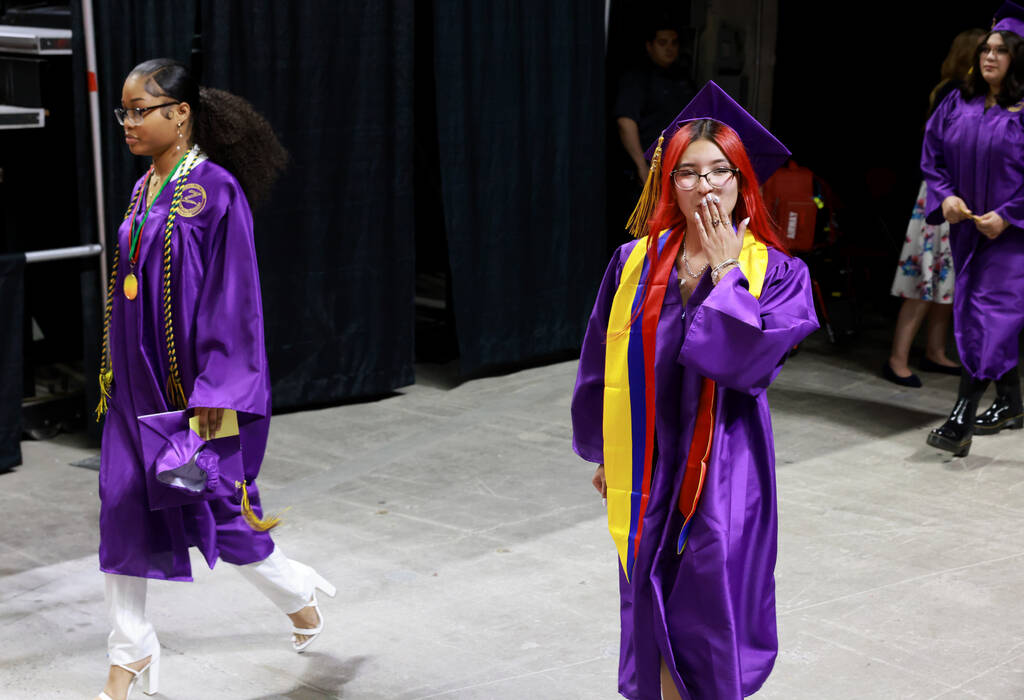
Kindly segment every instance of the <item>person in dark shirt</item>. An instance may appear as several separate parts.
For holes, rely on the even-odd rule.
[[[648,59],[640,69],[628,72],[622,78],[613,111],[622,145],[634,167],[641,187],[646,180],[649,166],[643,152],[657,139],[664,124],[669,123],[674,117],[696,94],[687,71],[680,65],[679,34],[677,30],[663,27],[654,29],[649,33],[645,46]]]

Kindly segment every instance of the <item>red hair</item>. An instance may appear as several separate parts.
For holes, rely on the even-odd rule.
[[[735,168],[739,170],[739,185],[740,195],[731,219],[735,224],[750,216],[748,227],[755,237],[769,246],[786,252],[785,246],[761,196],[758,179],[745,149],[735,130],[721,123],[707,118],[687,123],[673,136],[663,154],[660,189],[661,195],[656,208],[649,222],[649,234],[655,238],[662,231],[669,228],[681,230],[685,228],[685,219],[675,200],[671,173],[687,148],[695,141],[707,140],[715,144]]]
[[[726,125],[711,119],[700,119],[687,123],[672,137],[663,153],[660,177],[660,197],[648,223],[647,250],[649,283],[645,287],[643,299],[630,320],[630,326],[640,317],[647,302],[651,288],[666,285],[681,241],[685,234],[686,220],[676,201],[671,172],[689,146],[695,141],[708,140],[717,146],[734,167],[738,169],[739,195],[731,220],[737,223],[749,216],[748,230],[760,241],[787,254],[785,246],[761,196],[759,182],[745,148],[736,132]],[[660,256],[658,242],[660,232],[671,228],[671,233]]]

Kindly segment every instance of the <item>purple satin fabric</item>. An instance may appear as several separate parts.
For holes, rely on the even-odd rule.
[[[218,558],[240,565],[265,559],[274,548],[269,534],[252,531],[242,516],[239,496],[153,510],[149,506],[139,416],[171,411],[163,392],[168,369],[162,320],[162,266],[163,231],[172,195],[172,181],[157,200],[141,235],[138,267],[140,295],[131,302],[124,297],[120,284],[128,272],[129,222],[125,220],[118,233],[121,254],[118,284],[114,295],[109,338],[114,381],[103,433],[100,476],[100,569],[109,573],[173,580],[191,580],[188,547],[198,546],[211,568]],[[250,483],[257,477],[265,449],[270,417],[270,387],[263,336],[261,299],[249,204],[235,178],[223,168],[207,160],[194,168],[187,181],[203,186],[208,201],[196,217],[177,216],[172,241],[174,330],[181,376],[189,407],[223,407],[238,411],[243,472]],[[260,514],[258,488],[248,487],[253,509]],[[183,444],[176,447],[183,455],[191,446]]]
[[[714,287],[706,273],[684,308],[673,269],[658,328],[655,356],[657,459],[634,576],[628,583],[619,567],[621,626],[619,692],[632,700],[660,699],[660,660],[664,657],[685,699],[734,699],[754,693],[768,677],[777,653],[774,582],[777,541],[774,444],[765,389],[779,372],[787,352],[817,327],[808,272],[801,261],[769,248],[768,268],[760,300],[748,293],[746,278],[734,268]],[[572,406],[573,448],[586,461],[603,463],[602,411],[606,326],[622,267],[636,241],[622,246],[611,261],[599,291],[583,345]],[[705,485],[684,552],[677,555],[676,542],[683,520],[677,506],[686,455],[694,428],[703,376],[718,382],[714,438]]]
[[[927,122],[921,165],[927,185],[926,221],[934,224],[942,222],[941,204],[947,196],[959,195],[977,216],[993,210],[1011,225],[993,241],[981,234],[972,220],[950,225],[950,238],[956,277],[953,303],[955,336],[962,365],[975,379],[997,379],[1018,364],[1020,334],[1024,326],[1024,142],[1023,110],[1011,111],[995,105],[985,111],[983,96],[965,102],[957,90],[948,96]]]

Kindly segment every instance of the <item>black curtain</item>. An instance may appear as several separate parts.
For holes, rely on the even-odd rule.
[[[367,3],[188,0],[168,4],[158,0],[119,0],[94,4],[103,143],[107,240],[111,242],[128,202],[131,185],[148,164],[130,155],[111,111],[119,102],[122,80],[135,63],[168,55],[198,70],[201,82],[245,96],[270,120],[293,160],[268,203],[256,211],[256,242],[260,261],[267,342],[276,410],[387,392],[413,382],[414,251],[412,217],[412,1],[406,0],[380,5]],[[76,75],[83,76],[77,102],[82,116],[78,139],[83,153],[90,158],[83,44],[75,39]],[[81,189],[83,240],[96,240],[91,184]],[[92,183],[89,158],[80,158],[79,182]],[[100,332],[91,327],[93,361],[86,373],[94,373]],[[76,27],[82,26],[78,2],[74,6]],[[196,41],[197,27],[202,33],[201,47]]]
[[[24,320],[23,301],[24,279],[24,255],[2,255],[0,259],[0,473],[22,463],[20,444],[22,421],[21,407],[23,390],[23,328]]]
[[[136,62],[164,54],[199,68],[202,82],[245,96],[267,117],[292,155],[291,164],[269,201],[256,212],[256,241],[261,263],[266,331],[276,409],[295,408],[385,392],[413,381],[415,247],[413,205],[414,6],[412,0],[383,3],[339,3],[323,0],[282,3],[269,0],[192,0],[171,4],[151,0],[119,0],[95,5],[100,96],[104,116],[117,103],[123,77]],[[433,3],[438,136],[443,206],[449,243],[454,303],[463,371],[530,359],[578,346],[604,260],[604,183],[603,4],[580,0],[564,3],[462,3],[440,0]],[[146,165],[123,147],[121,131],[112,118],[103,120],[108,240],[120,221],[132,181]],[[84,188],[82,226],[93,219]]]
[[[549,3],[502,0],[472,3],[436,0],[434,18],[438,132],[445,217],[450,255],[456,323],[463,373],[485,366],[518,362],[578,346],[604,262],[605,233],[604,214],[604,3],[585,0]]]
[[[414,284],[413,165],[413,0],[384,3],[340,3],[329,0],[284,3],[271,0],[209,0],[202,3],[203,82],[245,96],[268,118],[291,155],[290,166],[276,187],[271,201],[256,212],[256,241],[260,258],[267,340],[276,408],[288,408],[386,392],[413,382]]]

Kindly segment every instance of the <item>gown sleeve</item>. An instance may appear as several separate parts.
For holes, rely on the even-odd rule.
[[[925,221],[934,225],[941,224],[944,220],[941,209],[942,202],[948,197],[957,194],[945,158],[945,133],[948,119],[959,103],[959,91],[953,90],[942,102],[929,119],[926,125],[922,148],[921,165],[922,174],[927,186],[927,198],[925,208]]]
[[[251,211],[242,191],[235,183],[230,183],[222,215],[210,224],[211,235],[205,243],[204,279],[200,290],[195,325],[196,378],[188,403],[188,408],[203,407],[227,408],[264,417],[269,410],[269,378],[264,341],[262,307]]]
[[[596,301],[587,326],[579,361],[577,378],[571,405],[571,413],[573,432],[573,450],[584,460],[595,463],[603,463],[603,412],[607,327],[613,299],[621,272],[621,249],[610,262],[600,286]]]
[[[747,279],[737,267],[726,273],[695,311],[680,351],[679,362],[726,387],[755,395],[764,391],[777,375],[788,352],[818,327],[808,271],[803,262],[796,258],[786,258],[766,274],[760,299],[749,293]]]

